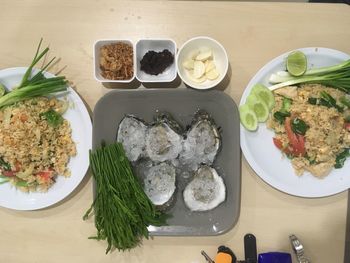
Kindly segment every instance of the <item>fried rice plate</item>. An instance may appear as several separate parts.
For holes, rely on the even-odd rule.
[[[0,169],[1,174],[10,180],[12,184],[21,190],[26,192],[31,191],[47,191],[54,183],[58,176],[70,177],[70,172],[67,166],[71,157],[76,155],[76,147],[71,136],[71,128],[69,122],[63,118],[63,120],[58,127],[51,126],[42,114],[52,109],[59,113],[67,102],[53,98],[50,99],[42,97],[22,101],[7,107],[0,109],[0,160],[3,165]]]
[[[290,119],[298,118],[304,121],[308,127],[304,136],[304,148],[305,154],[294,156],[286,154],[291,160],[292,165],[297,175],[302,175],[306,170],[318,178],[322,178],[330,173],[336,163],[336,157],[343,151],[350,147],[350,133],[346,126],[345,118],[350,115],[348,107],[343,107],[343,112],[334,107],[328,107],[321,105],[314,105],[310,103],[309,98],[320,98],[322,91],[327,93],[335,99],[338,105],[340,98],[346,96],[344,92],[317,84],[309,84],[298,87],[286,87],[275,91],[275,105],[271,115],[267,123],[267,127],[273,129],[276,133],[274,140],[277,139],[283,147],[290,147],[290,140],[286,131],[286,126],[282,123],[278,122],[274,116],[275,112],[281,109],[284,98],[289,98],[293,101],[290,106]]]

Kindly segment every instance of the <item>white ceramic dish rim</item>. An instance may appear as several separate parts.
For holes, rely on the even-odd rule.
[[[136,47],[134,43],[129,39],[99,39],[94,42],[93,49],[93,63],[94,77],[96,81],[103,83],[129,83],[133,81],[135,79],[136,75]],[[133,51],[133,77],[127,80],[112,80],[106,79],[101,76],[101,78],[98,76],[96,63],[97,57],[96,51],[96,47],[99,42],[107,42],[112,43],[123,42],[127,42],[132,45]]]
[[[64,116],[71,124],[73,141],[75,141],[77,149],[77,156],[71,158],[68,165],[71,171],[71,176],[67,178],[60,176],[57,179],[56,183],[45,193],[24,193],[7,184],[0,185],[0,197],[0,206],[15,210],[36,210],[49,207],[63,200],[73,192],[78,186],[86,175],[89,165],[89,151],[92,147],[92,122],[88,111],[83,101],[77,93],[70,87],[68,89],[69,93],[66,95],[74,105],[68,109]],[[9,75],[7,76],[22,74],[26,71],[27,67],[13,67],[13,68],[0,69],[0,76]],[[45,76],[49,77],[53,77],[54,75],[48,72],[44,72]],[[6,194],[7,199],[9,198],[12,200],[6,200],[1,194]],[[80,133],[84,132],[84,136]],[[61,184],[59,186],[55,184]]]
[[[310,191],[310,187],[308,190],[296,188],[292,186],[282,183],[275,179],[265,172],[263,166],[259,161],[254,159],[252,150],[249,148],[247,138],[248,131],[240,124],[241,149],[248,163],[258,176],[269,185],[282,192],[299,197],[316,198],[330,196],[342,192],[350,187],[350,180],[348,180],[348,185],[342,185],[340,177],[334,186],[320,192],[314,190]],[[291,50],[273,59],[264,65],[249,82],[241,97],[240,106],[244,103],[253,85],[267,79],[266,75],[271,73],[272,68],[282,69],[278,66],[287,56],[292,50]],[[293,173],[295,182],[298,183],[298,180],[302,180],[310,182],[316,183],[320,180],[324,180],[324,182],[331,183],[335,181],[333,174],[342,170],[344,171],[350,169],[350,160],[347,160],[343,168],[336,171],[334,169],[325,179],[319,179],[312,176],[311,174],[307,173],[300,177],[294,174],[294,171],[289,160],[285,160],[290,164],[285,168],[284,174],[288,171]],[[334,49],[319,47],[308,47],[306,48],[301,48],[295,49],[304,52],[307,56],[311,53],[321,52],[324,56],[328,56],[330,60],[335,60],[339,61],[349,59],[349,55],[343,52]],[[272,140],[273,132],[271,131],[271,138],[266,138],[271,140],[271,144],[269,149],[270,153],[266,152],[265,154],[271,157],[272,153],[282,156],[282,155],[278,149],[274,147]],[[260,129],[267,129],[264,123],[259,125],[259,130],[255,133],[258,134]],[[275,162],[281,161],[279,162],[285,161],[278,157]],[[315,65],[319,67],[323,65]]]
[[[223,80],[227,73],[229,64],[227,51],[226,50],[222,44],[213,38],[212,38],[208,36],[198,36],[189,39],[181,46],[177,53],[176,59],[177,67],[177,71],[179,76],[184,83],[188,86],[195,89],[200,90],[205,90],[214,88],[216,86]],[[199,83],[197,87],[196,87],[192,84],[186,80],[186,79],[181,73],[181,72],[178,67],[179,67],[179,63],[178,62],[181,52],[186,45],[192,41],[197,40],[199,39],[203,39],[211,41],[218,45],[223,51],[225,55],[226,60],[225,67],[222,73],[218,79],[212,82],[212,84],[208,86],[202,87],[201,88]]]
[[[135,76],[138,81],[142,83],[152,83],[167,82],[171,82],[175,80],[178,72],[176,54],[177,56],[177,45],[175,41],[173,39],[169,38],[140,38],[142,39],[138,39],[135,44],[135,59],[136,63],[138,63],[137,58],[137,47],[139,42],[144,41],[168,41],[174,45],[174,61],[172,67],[174,67],[175,72],[174,76],[168,79],[164,80],[160,80],[155,78],[154,80],[147,80],[139,78],[137,72],[137,66],[135,63],[136,71]]]

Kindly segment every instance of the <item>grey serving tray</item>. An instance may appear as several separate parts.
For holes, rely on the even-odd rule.
[[[167,111],[184,127],[190,124],[195,112],[199,109],[203,109],[210,113],[221,131],[222,139],[222,147],[213,165],[224,179],[227,190],[226,200],[213,210],[205,212],[191,212],[185,205],[182,198],[183,184],[179,183],[176,195],[176,202],[168,211],[172,216],[167,222],[168,226],[160,227],[149,226],[150,235],[175,236],[203,236],[220,235],[230,230],[238,220],[240,211],[241,169],[239,138],[239,116],[237,107],[233,100],[223,92],[215,90],[203,91],[181,88],[176,89],[149,89],[127,90],[113,90],[102,97],[95,106],[93,117],[93,149],[100,146],[102,140],[110,144],[115,141],[118,126],[125,114],[133,114],[143,119],[147,122],[151,122],[157,111]]]

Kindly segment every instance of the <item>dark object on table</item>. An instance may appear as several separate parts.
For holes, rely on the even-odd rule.
[[[245,258],[245,262],[248,263],[256,263],[257,261],[257,252],[256,239],[254,235],[249,233],[244,236],[244,244]]]
[[[350,0],[309,0],[310,3],[344,3],[350,5]]]
[[[279,252],[271,252],[267,253],[263,253],[259,254],[258,261],[260,263],[282,263],[292,263],[291,255],[289,253]]]
[[[141,66],[141,70],[151,75],[157,75],[165,71],[165,69],[169,67],[174,61],[174,56],[168,49],[164,49],[164,50],[160,52],[153,51],[148,51],[143,57],[140,62]]]

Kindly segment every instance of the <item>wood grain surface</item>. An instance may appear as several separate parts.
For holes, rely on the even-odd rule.
[[[0,69],[29,65],[39,39],[43,37],[45,43],[50,45],[51,54],[61,58],[60,62],[49,70],[54,73],[62,69],[65,76],[72,82],[75,89],[85,101],[91,112],[99,98],[110,90],[94,80],[92,46],[97,39],[127,38],[135,41],[140,38],[155,37],[173,38],[179,46],[193,36],[206,35],[215,38],[225,46],[229,55],[230,67],[230,82],[225,91],[238,103],[245,87],[252,76],[267,62],[280,54],[296,48],[314,46],[327,47],[350,53],[350,6],[338,4],[230,2],[152,1],[129,1],[99,0],[91,1],[75,0],[34,0],[28,1],[2,0],[0,22]],[[128,252],[114,252],[105,256],[106,243],[87,239],[95,233],[93,220],[83,222],[81,218],[93,199],[90,173],[73,194],[55,206],[40,211],[22,212],[0,208],[0,262],[12,263],[25,262],[120,262],[205,262],[199,251],[204,250],[213,258],[219,245],[224,244],[232,248],[240,260],[244,258],[243,238],[246,233],[253,233],[257,238],[258,252],[279,251],[291,252],[288,235],[294,232],[301,240],[310,259],[316,263],[343,262],[345,238],[347,203],[347,193],[319,199],[307,199],[290,196],[277,191],[262,181],[252,170],[242,155],[242,193],[240,218],[236,226],[225,235],[213,237],[158,237],[144,241],[142,246]]]

